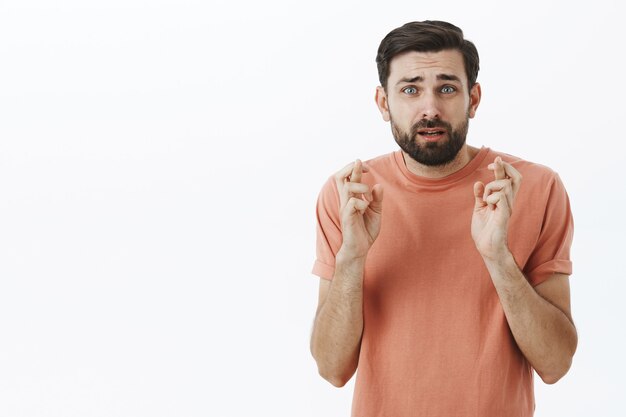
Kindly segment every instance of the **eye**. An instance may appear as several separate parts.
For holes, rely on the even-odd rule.
[[[445,94],[449,94],[454,92],[456,91],[456,87],[448,85],[443,87],[442,87],[440,91]]]
[[[403,89],[402,90],[405,94],[412,95],[417,93],[417,88],[413,87],[406,87]]]

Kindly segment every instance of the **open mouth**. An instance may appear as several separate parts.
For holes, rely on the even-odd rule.
[[[419,135],[427,140],[437,140],[444,136],[446,133],[446,131],[442,129],[433,128],[435,129],[420,129],[417,131],[418,135]]]

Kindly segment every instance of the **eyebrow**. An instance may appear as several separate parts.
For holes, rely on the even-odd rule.
[[[459,77],[455,75],[451,74],[438,74],[436,77],[437,80],[456,81],[460,83],[461,81]],[[421,76],[415,76],[417,77],[407,78],[403,78],[399,80],[396,84],[397,85],[404,83],[424,82],[424,78]]]

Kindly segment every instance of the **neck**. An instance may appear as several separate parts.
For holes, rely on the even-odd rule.
[[[411,172],[416,175],[428,178],[442,178],[452,174],[458,171],[467,165],[478,153],[480,149],[465,144],[461,149],[453,160],[441,166],[429,166],[421,164],[413,159],[403,151],[402,151],[406,167]]]

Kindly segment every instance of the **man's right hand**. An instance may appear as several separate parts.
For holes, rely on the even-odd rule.
[[[380,231],[382,211],[383,190],[380,184],[374,185],[370,191],[369,185],[361,183],[362,173],[368,171],[367,167],[363,165],[359,159],[348,165],[334,175],[340,198],[340,211],[343,240],[341,251],[344,256],[356,258],[365,257]]]
[[[336,173],[335,179],[340,198],[340,217],[343,240],[341,248],[337,254],[334,273],[332,281],[321,279],[317,312],[311,339],[311,351],[317,363],[319,372],[323,377],[337,387],[345,385],[357,369],[360,352],[360,346],[363,330],[363,277],[366,255],[379,233],[381,225],[382,199],[382,186],[378,183],[371,188],[366,184],[361,183],[362,174],[369,170],[358,160]]]

